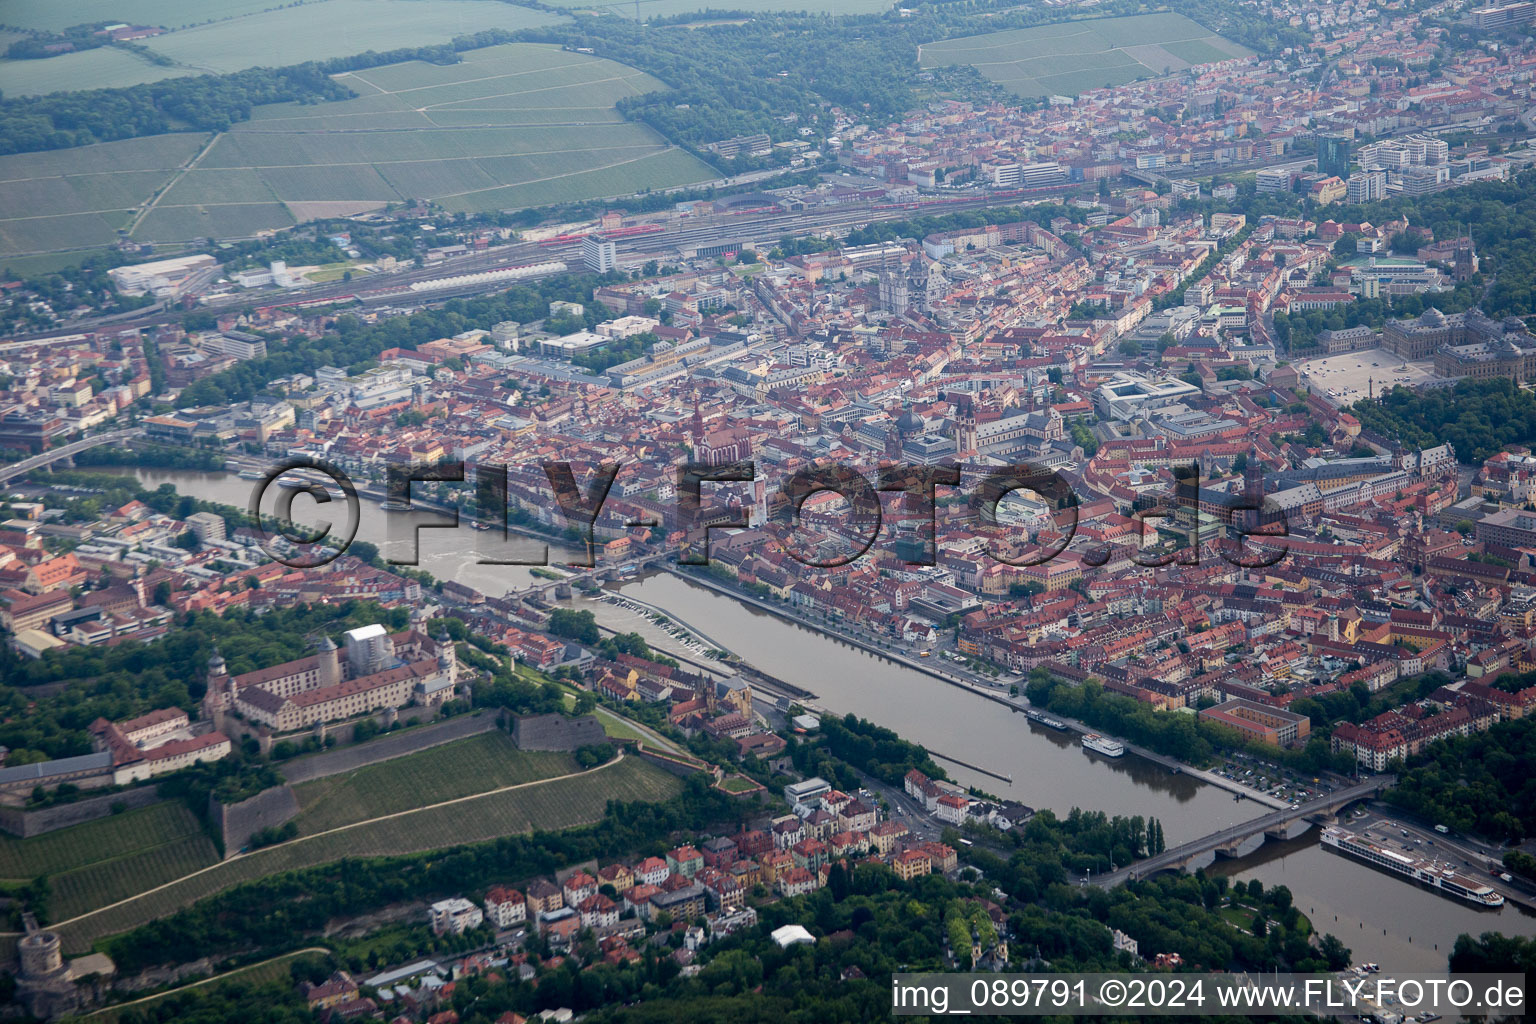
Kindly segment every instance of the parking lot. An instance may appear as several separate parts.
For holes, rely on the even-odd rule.
[[[1297,367],[1303,383],[1332,404],[1342,406],[1367,398],[1372,393],[1377,396],[1396,385],[1415,386],[1434,379],[1432,361],[1404,362],[1401,358],[1384,349],[1372,349],[1309,361]]]
[[[1336,787],[1331,781],[1311,776],[1254,759],[1246,754],[1235,754],[1211,770],[1217,775],[1222,776],[1258,793],[1286,802],[1293,806],[1332,792]]]

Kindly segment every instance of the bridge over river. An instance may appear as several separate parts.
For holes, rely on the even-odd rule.
[[[1222,829],[1090,880],[1092,884],[1108,888],[1122,884],[1126,881],[1149,877],[1157,872],[1180,867],[1201,854],[1224,850],[1234,851],[1242,841],[1257,834],[1282,835],[1285,827],[1299,819],[1322,819],[1357,801],[1369,798],[1395,784],[1396,775],[1381,775],[1364,782],[1293,807],[1285,807],[1242,823]]]
[[[135,428],[91,436],[46,451],[0,468],[0,486],[5,484],[34,470],[47,467],[57,462],[63,461],[72,463],[72,457],[76,454],[100,446],[117,443],[142,435],[142,430]]]

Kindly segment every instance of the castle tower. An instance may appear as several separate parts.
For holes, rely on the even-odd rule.
[[[61,940],[57,932],[40,929],[34,914],[29,911],[23,914],[24,936],[16,943],[20,969],[16,979],[15,997],[32,1017],[44,1019],[70,1014],[79,1009],[86,996],[85,991],[77,985],[62,955]]]
[[[445,629],[441,631],[436,639],[438,654],[437,662],[439,671],[450,684],[456,683],[457,677],[457,663],[455,646]]]
[[[216,729],[223,729],[224,714],[233,707],[233,693],[225,661],[216,648],[209,660],[206,678],[206,691],[202,701],[202,718],[213,721]]]
[[[324,687],[335,686],[342,682],[342,672],[338,647],[329,636],[323,636],[317,645],[319,665],[319,686]]]
[[[61,971],[64,967],[60,936],[55,932],[38,929],[35,918],[27,914],[27,934],[17,943],[22,976],[40,980]]]

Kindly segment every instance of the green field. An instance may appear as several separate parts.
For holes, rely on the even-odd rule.
[[[462,63],[448,67],[410,61],[339,76],[359,97],[327,105],[280,104],[257,108],[253,118],[216,138],[203,134],[164,135],[68,150],[0,157],[0,258],[111,244],[144,204],[155,203],[132,230],[139,242],[178,242],[202,237],[243,238],[318,217],[342,216],[412,199],[433,199],[452,211],[476,212],[620,195],[712,179],[717,175],[709,166],[670,145],[648,127],[624,121],[613,107],[618,99],[664,88],[655,78],[621,64],[549,45],[511,44],[467,52]],[[503,7],[487,0],[461,0],[479,7]],[[207,145],[190,170],[181,171]]]
[[[116,229],[141,204],[170,182],[177,169],[192,157],[209,136],[201,134],[176,134],[141,138],[72,149],[0,157],[0,256],[108,245],[117,239]]]
[[[213,7],[184,0],[93,1],[43,4],[27,0],[7,0],[0,18],[7,25],[53,30],[96,20],[120,20],[172,29],[139,43],[174,62],[171,66],[158,65],[121,48],[105,47],[38,60],[0,60],[0,91],[12,96],[39,95],[57,91],[128,86],[186,74],[223,73],[258,66],[285,66],[316,60],[449,42],[453,37],[493,28],[511,31],[556,23],[563,16],[490,0],[313,0],[287,7],[268,0],[241,0]]]
[[[502,787],[567,774],[579,770],[572,755],[556,752],[526,752],[518,750],[507,733],[499,729],[344,774],[323,778],[294,787],[303,811],[298,820],[302,834],[309,835],[335,827]]]
[[[475,212],[605,196],[708,179],[715,175],[706,165],[672,147],[647,127],[623,121],[612,106],[618,99],[663,88],[662,83],[630,67],[546,45],[510,44],[469,52],[461,64],[445,66],[408,62],[338,76],[360,96],[353,100],[321,105],[284,104],[260,108],[254,117],[218,139],[196,167],[177,180],[134,233],[141,240],[170,241],[205,235],[231,237],[338,212],[353,212],[411,199],[433,199],[453,211]]]
[[[731,12],[763,13],[808,11],[836,16],[885,12],[897,5],[891,0],[732,0],[728,2],[704,0],[640,0],[638,7],[640,19],[650,19],[708,10]],[[633,0],[549,0],[549,5],[569,10],[613,14],[634,18],[638,6]]]
[[[130,929],[241,882],[292,869],[314,866],[350,856],[373,856],[419,852],[541,829],[561,829],[594,822],[603,816],[608,800],[660,802],[678,793],[682,781],[631,756],[622,760],[579,775],[532,783],[521,788],[490,793],[438,808],[425,809],[267,848],[220,864],[210,870],[77,920],[61,922],[57,928],[71,952],[84,950],[101,937]]]
[[[1019,96],[1071,95],[1097,88],[1127,83],[1138,78],[1182,70],[1196,63],[1217,61],[1249,55],[1250,51],[1214,33],[1181,14],[1162,13],[1065,22],[925,44],[919,49],[920,66],[928,68],[968,63]]]
[[[230,18],[261,11],[278,5],[272,0],[220,0],[214,9],[202,0],[40,0],[4,0],[4,24],[27,29],[57,31],[74,25],[110,21],[117,21],[175,29],[216,18]]]
[[[0,59],[0,90],[7,96],[36,96],[55,92],[125,87],[198,73],[195,69],[161,66],[125,50],[113,47],[100,47],[38,60]]]
[[[51,915],[57,919],[67,918],[181,876],[218,861],[217,851],[194,815],[179,802],[165,802],[23,840],[0,835],[0,878],[20,882],[46,873],[52,886]]]
[[[220,73],[256,66],[282,66],[329,58],[448,42],[454,37],[493,28],[511,31],[556,23],[560,16],[508,4],[481,0],[326,0],[295,7],[285,7],[174,32],[145,41],[145,45],[182,65]]]

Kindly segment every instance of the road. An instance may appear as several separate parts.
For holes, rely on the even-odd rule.
[[[1434,830],[1433,825],[1394,807],[1378,803],[1370,806],[1350,820],[1348,827],[1354,831],[1370,834],[1373,841],[1385,838],[1412,855],[1439,859],[1476,879],[1494,886],[1509,899],[1526,907],[1536,909],[1536,883],[1516,875],[1506,882],[1501,876],[1506,873],[1502,865],[1503,848],[1460,833],[1439,833]]]

